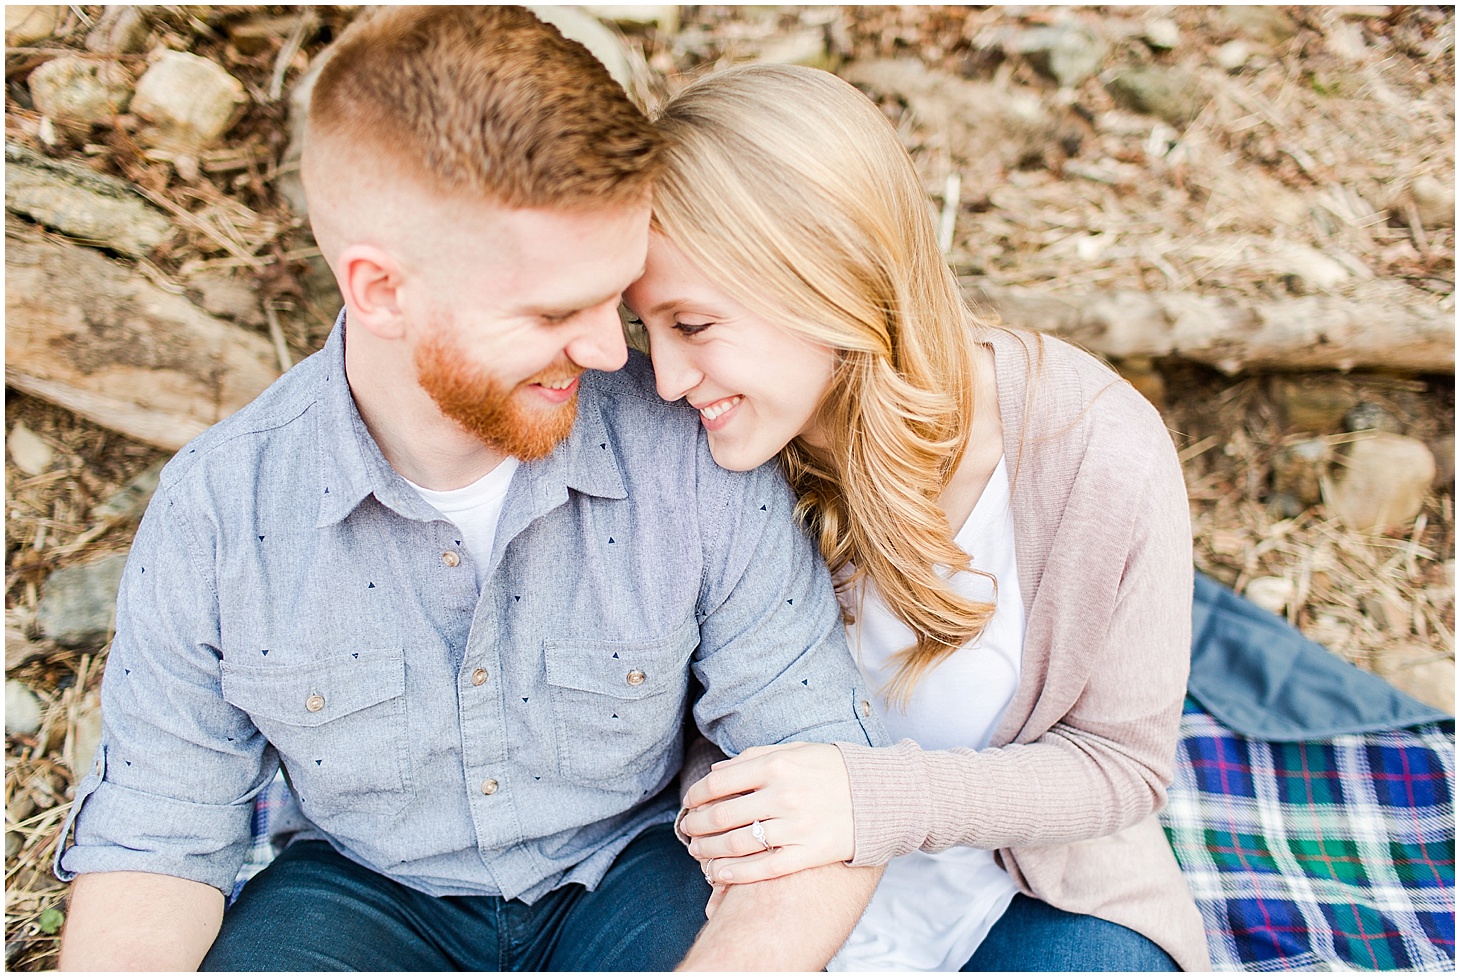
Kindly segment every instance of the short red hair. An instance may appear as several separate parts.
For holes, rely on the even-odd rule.
[[[309,109],[310,138],[337,139],[388,156],[393,167],[418,173],[445,190],[477,192],[507,207],[611,206],[645,199],[659,164],[661,137],[603,66],[580,44],[570,41],[522,7],[507,6],[386,7],[355,22],[340,36],[316,82]]]

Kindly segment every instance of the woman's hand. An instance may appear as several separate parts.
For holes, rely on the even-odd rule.
[[[853,856],[853,830],[850,788],[847,772],[837,748],[826,744],[788,744],[748,749],[735,758],[719,762],[685,794],[686,813],[679,826],[692,840],[689,851],[706,867],[707,878],[716,883],[750,883],[775,878],[817,866],[850,860]],[[765,843],[756,837],[757,821]]]

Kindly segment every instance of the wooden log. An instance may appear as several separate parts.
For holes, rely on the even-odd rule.
[[[1401,290],[1412,296],[1413,290],[1396,284],[1394,301],[1352,301],[1330,296],[1308,296],[1262,302],[1183,293],[1151,293],[1128,290],[1074,294],[964,281],[966,293],[978,309],[993,312],[1008,325],[1056,334],[1108,358],[1176,356],[1209,365],[1229,375],[1252,370],[1303,370],[1376,368],[1427,373],[1454,373],[1455,332],[1453,311],[1419,311],[1401,300]]]
[[[90,249],[47,238],[17,223],[6,222],[6,384],[69,409],[91,421],[157,447],[174,450],[253,399],[280,374],[269,340],[207,314],[184,297],[158,288],[135,271]]]

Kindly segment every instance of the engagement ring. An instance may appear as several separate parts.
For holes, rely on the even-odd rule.
[[[750,827],[752,836],[763,846],[763,851],[769,851],[773,848],[769,843],[766,837],[764,825],[758,820],[754,820]]]

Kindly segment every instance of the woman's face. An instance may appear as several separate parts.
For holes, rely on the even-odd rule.
[[[792,438],[801,435],[816,444],[815,411],[831,380],[837,354],[829,347],[811,343],[745,309],[716,287],[663,234],[651,233],[645,273],[624,294],[625,305],[644,323],[649,335],[658,393],[669,402],[683,398],[699,411],[715,462],[730,470],[751,470],[775,456]]]

